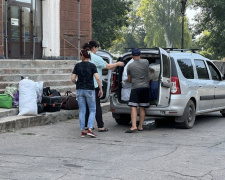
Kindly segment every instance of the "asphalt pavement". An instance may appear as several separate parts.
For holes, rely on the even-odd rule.
[[[197,117],[195,127],[189,130],[179,129],[172,122],[159,118],[157,121],[159,126],[154,130],[147,130],[130,134],[124,133],[130,126],[125,126],[117,125],[112,117],[110,112],[103,114],[106,127],[110,128],[108,132],[96,132],[98,138],[80,138],[79,121],[75,119],[56,123],[49,125],[25,128],[11,132],[1,133],[0,160],[0,179],[5,180],[103,180],[176,180],[221,180],[225,179],[225,135],[224,131],[225,123],[225,118],[218,113],[212,113],[202,116]],[[146,120],[153,119],[148,117]]]

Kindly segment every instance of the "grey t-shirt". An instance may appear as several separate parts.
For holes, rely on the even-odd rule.
[[[141,88],[149,88],[149,80],[150,82],[149,75],[149,64],[148,60],[144,59],[139,59],[137,60],[133,60],[135,61],[128,65],[127,70],[127,75],[130,75],[132,80],[132,89]]]

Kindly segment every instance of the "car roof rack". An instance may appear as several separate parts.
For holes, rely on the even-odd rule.
[[[177,51],[184,52],[191,51],[193,53],[197,53],[195,52],[200,50],[198,49],[185,49],[171,48],[162,48],[168,52],[173,51]]]
[[[158,48],[156,47],[152,47],[154,48],[137,48],[143,51],[144,50],[158,50]],[[129,48],[123,48],[125,49],[129,52],[133,51],[131,50],[138,47],[131,47]]]

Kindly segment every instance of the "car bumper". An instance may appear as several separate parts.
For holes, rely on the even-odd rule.
[[[182,116],[187,103],[188,102],[190,98],[186,97],[188,96],[178,95],[171,95],[171,97],[170,104],[166,107],[162,107],[154,105],[150,105],[147,109],[146,107],[146,115],[149,116]],[[110,110],[112,113],[119,114],[130,114],[130,107],[125,103],[120,103],[114,94],[110,98]]]

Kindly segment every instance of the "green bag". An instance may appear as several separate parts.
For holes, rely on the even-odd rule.
[[[10,95],[6,94],[0,94],[0,108],[8,108],[8,109],[12,108],[12,97]]]

